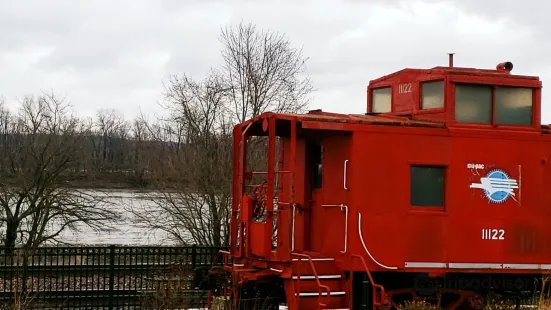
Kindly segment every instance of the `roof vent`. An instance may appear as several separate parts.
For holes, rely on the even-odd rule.
[[[311,113],[321,113],[322,111],[322,109],[313,109],[315,110],[310,110],[308,111],[309,115]]]
[[[504,63],[500,63],[496,66],[496,70],[501,71],[511,72],[513,68],[513,63],[511,62],[502,62]]]

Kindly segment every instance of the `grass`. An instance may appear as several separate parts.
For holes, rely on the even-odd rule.
[[[551,275],[546,275],[541,278],[541,286],[539,292],[535,292],[532,294],[534,298],[532,302],[530,302],[530,306],[521,305],[519,309],[547,310],[551,310],[551,284]],[[484,301],[483,310],[503,310],[516,309],[515,301],[509,300],[497,294],[489,294]],[[397,310],[441,310],[440,306],[432,304],[423,300],[418,300],[414,301],[405,301]]]
[[[503,299],[498,296],[492,296],[491,298],[487,298],[483,310],[512,310],[517,308],[514,302],[509,300]],[[418,301],[407,301],[402,304],[397,310],[441,310],[440,306],[432,304],[422,300]],[[551,310],[551,299],[547,298],[548,299],[539,299],[537,303],[528,307],[521,306],[520,309],[547,310]]]
[[[246,300],[242,303],[241,303],[236,306],[232,305],[230,301],[220,297],[214,298],[211,310],[264,310],[273,309],[273,304],[269,302],[270,300],[266,298],[262,298],[250,299]]]

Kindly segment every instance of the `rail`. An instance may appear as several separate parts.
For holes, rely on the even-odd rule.
[[[359,255],[353,255],[350,257],[354,258],[358,258],[361,262],[367,274],[369,280],[372,286],[373,301],[373,305],[376,306],[382,306],[385,298],[384,287],[375,283],[370,272],[368,267],[363,257]],[[377,301],[377,288],[379,288],[380,292],[380,299],[381,300]]]
[[[324,288],[327,293],[326,299],[330,297],[330,289],[327,285],[322,285],[320,281],[316,270],[312,260],[310,256],[306,254],[298,253],[291,253],[291,254],[299,257],[303,257],[307,259],[311,268],[317,284],[318,286],[318,308],[327,306],[327,304],[321,302],[321,295],[322,297],[321,289]],[[297,284],[295,288],[295,293],[297,297],[297,304],[300,298],[300,267],[303,259],[298,259],[299,264],[297,270]]]
[[[344,238],[344,250],[339,251],[342,253],[346,253],[347,251],[348,228],[348,206],[344,204],[324,204],[320,206],[327,208],[330,207],[339,207],[342,212],[344,209],[345,215],[345,226],[344,231],[345,229]]]
[[[223,250],[219,250],[218,252],[219,256],[221,254],[223,258],[222,261],[222,265],[224,269],[228,268],[229,267],[229,263],[230,251]],[[213,266],[216,266],[218,263],[218,255],[216,255],[213,260]]]

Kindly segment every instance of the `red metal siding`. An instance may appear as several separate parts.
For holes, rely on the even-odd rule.
[[[349,225],[356,225],[358,211],[362,213],[363,219],[361,228],[367,248],[376,259],[383,264],[404,267],[404,262],[481,263],[541,263],[551,260],[550,245],[551,236],[545,224],[550,221],[550,191],[546,191],[543,175],[549,168],[541,161],[548,156],[551,144],[534,141],[514,140],[512,136],[499,139],[479,137],[412,135],[407,133],[391,135],[379,132],[355,132],[353,141],[352,168],[351,196],[350,203],[353,216]],[[409,164],[435,164],[448,165],[446,184],[446,201],[444,209],[410,207]],[[493,169],[502,169],[512,178],[520,181],[520,190],[514,190],[517,201],[510,199],[502,203],[490,203],[481,189],[470,188],[471,183],[479,183],[484,174]],[[481,230],[485,229],[504,229],[504,240],[483,240]],[[358,235],[354,234],[351,251],[365,251]],[[468,163],[484,164],[484,169],[478,171],[466,168]],[[372,268],[385,269],[370,261]]]

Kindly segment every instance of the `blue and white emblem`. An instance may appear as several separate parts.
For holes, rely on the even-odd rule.
[[[499,169],[494,169],[489,171],[486,176],[481,178],[479,183],[472,183],[469,188],[475,188],[483,190],[486,197],[490,202],[497,203],[501,203],[505,202],[509,197],[516,201],[515,193],[515,189],[519,189],[517,180],[510,178],[508,174],[504,171]]]

